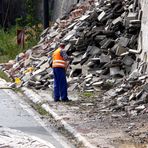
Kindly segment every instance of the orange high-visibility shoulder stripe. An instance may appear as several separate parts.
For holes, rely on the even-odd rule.
[[[59,47],[58,49],[53,52],[52,57],[53,61],[52,66],[54,68],[65,68],[66,66],[66,62],[60,54],[61,50]]]

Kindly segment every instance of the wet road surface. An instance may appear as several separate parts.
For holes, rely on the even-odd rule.
[[[66,148],[70,147],[74,147],[71,144],[66,141],[66,138],[56,133],[53,128],[50,128],[50,125],[46,125],[32,109],[32,108],[27,105],[21,98],[21,97],[17,95],[12,90],[8,90],[4,89],[6,90],[0,90],[0,126],[18,130],[30,135],[38,137],[49,142],[54,146],[52,147],[61,148],[66,147]]]

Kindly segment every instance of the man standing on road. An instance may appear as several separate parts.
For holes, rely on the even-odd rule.
[[[68,64],[68,55],[67,55],[65,50],[64,52],[65,45],[64,43],[60,43],[59,49],[58,47],[53,53],[52,56],[52,65],[54,77],[54,101],[56,102],[60,101],[60,97],[61,99],[61,100],[65,102],[69,101],[67,94],[67,84],[66,75],[66,71]]]

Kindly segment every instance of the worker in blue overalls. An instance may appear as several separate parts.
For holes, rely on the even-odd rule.
[[[68,56],[64,50],[63,49],[65,48],[65,44],[64,43],[60,43],[59,49],[58,47],[53,53],[52,56],[52,65],[54,77],[54,101],[56,102],[60,101],[61,98],[61,101],[71,101],[68,99],[67,88],[66,71],[68,64]]]

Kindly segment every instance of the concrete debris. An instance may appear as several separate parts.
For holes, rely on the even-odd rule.
[[[3,64],[2,69],[9,74],[12,79],[20,78],[22,82],[22,86],[32,87],[38,89],[43,89],[52,88],[53,82],[53,77],[52,70],[49,66],[48,59],[50,59],[53,51],[57,48],[60,42],[63,41],[67,44],[65,48],[66,51],[73,59],[67,71],[68,78],[77,78],[69,83],[70,91],[76,89],[90,92],[94,92],[99,87],[107,89],[114,86],[117,82],[107,81],[113,78],[126,82],[133,87],[139,85],[143,86],[142,93],[138,98],[141,98],[143,92],[147,93],[148,91],[145,81],[148,77],[143,77],[144,75],[136,69],[135,71],[130,71],[138,53],[138,40],[141,24],[141,19],[138,18],[142,14],[139,6],[134,4],[134,0],[112,1],[110,0],[97,2],[93,0],[86,0],[85,2],[77,4],[67,15],[62,17],[62,19],[58,19],[52,27],[44,30],[40,37],[41,37],[39,44],[30,49],[25,52],[18,55],[15,60],[12,60],[7,63]],[[125,108],[126,101],[136,101],[136,92],[130,88],[122,87],[110,92],[110,97],[116,97],[118,93],[125,95],[123,100],[124,104],[120,108]],[[122,94],[130,91],[132,91],[128,94]],[[131,109],[131,113],[136,113]],[[28,70],[29,66],[33,69]],[[142,107],[140,106],[138,112]],[[138,89],[137,92],[141,92]]]
[[[110,57],[108,55],[102,54],[98,57],[100,58],[100,63],[110,63]]]
[[[104,11],[98,16],[98,20],[101,21],[104,17],[106,14]]]
[[[145,106],[143,105],[141,105],[137,107],[136,106],[135,110],[140,111],[145,109]]]
[[[119,75],[124,76],[124,72],[122,70],[121,71],[119,67],[110,67],[110,75],[113,76]]]
[[[96,82],[91,85],[95,86],[101,86],[103,83],[103,81],[99,81],[101,82]]]
[[[148,84],[145,84],[143,88],[144,91],[148,93]]]
[[[125,56],[122,61],[123,61],[124,64],[128,66],[132,66],[133,62],[134,64],[134,59],[133,59],[129,56]]]
[[[118,56],[122,55],[122,54],[127,52],[127,49],[125,47],[118,45],[117,49],[116,50],[116,55]]]

